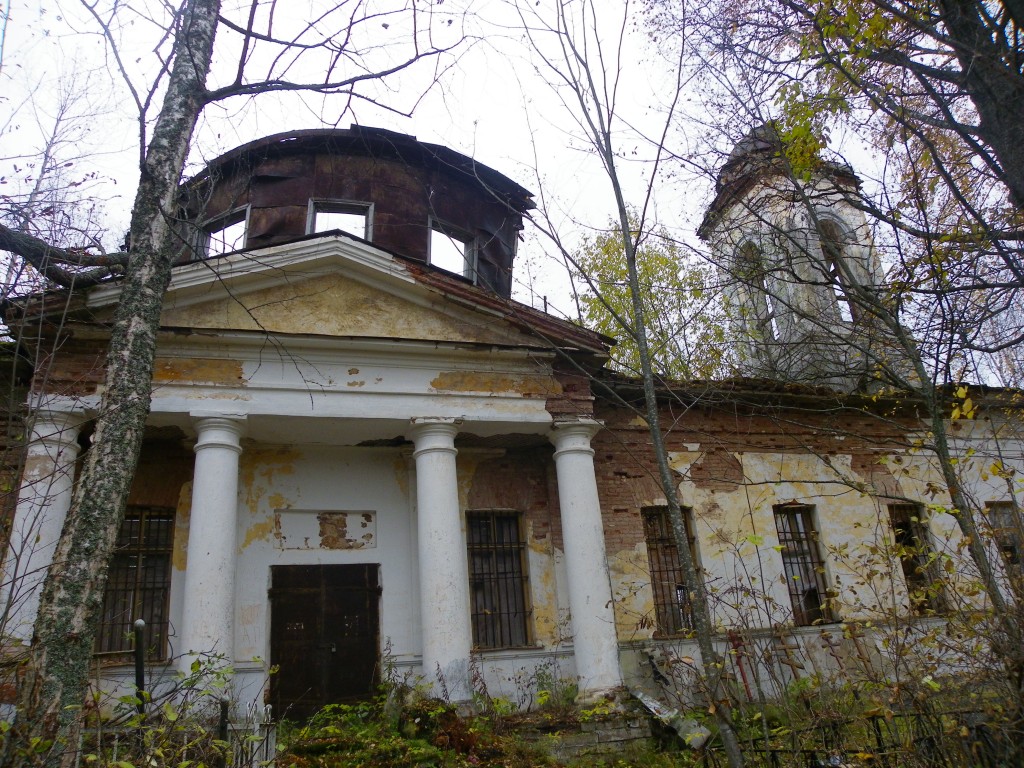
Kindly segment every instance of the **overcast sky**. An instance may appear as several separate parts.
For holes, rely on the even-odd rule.
[[[614,212],[609,183],[573,117],[550,85],[552,77],[527,47],[518,20],[504,0],[467,0],[474,14],[463,28],[474,38],[421,101],[416,102],[434,73],[428,65],[367,93],[398,112],[416,108],[411,118],[362,101],[345,113],[342,99],[311,94],[234,99],[207,107],[197,132],[188,171],[195,172],[208,160],[240,144],[272,133],[335,124],[344,128],[353,123],[386,128],[452,147],[506,174],[544,199],[568,242],[607,222]],[[113,30],[120,62],[79,0],[10,0],[10,15],[5,31],[0,89],[1,156],[30,155],[39,147],[62,87],[88,96],[73,108],[90,116],[68,152],[75,174],[96,173],[96,184],[82,186],[103,200],[111,234],[105,246],[116,249],[126,229],[137,178],[138,138],[137,109],[118,69],[127,70],[137,92],[143,95],[157,62],[152,52],[159,41],[160,25],[122,14],[120,28]],[[656,135],[661,134],[665,63],[656,55],[643,28],[631,28],[622,51],[618,101],[623,159],[619,165],[631,197],[639,202],[650,173],[648,146],[625,125]],[[569,289],[553,247],[529,235],[517,260],[516,297],[538,306],[546,294],[551,309],[570,314]],[[710,192],[710,182],[695,175],[677,174],[658,183],[657,217],[690,241]],[[398,54],[402,20],[390,18],[367,26],[366,38],[378,63]],[[222,83],[233,75],[237,53],[230,34],[219,31],[215,80]],[[608,69],[614,69],[620,9],[604,18],[599,35]],[[311,18],[325,6],[320,0],[290,0],[288,19],[276,21],[275,34],[284,34],[287,21]],[[463,20],[434,19],[442,41],[455,40]],[[668,133],[674,150],[685,152],[685,126],[681,122]],[[457,0],[449,0],[438,8],[454,11]],[[2,173],[18,178],[8,162]],[[372,0],[384,6],[394,0]],[[225,4],[229,15],[238,8]]]

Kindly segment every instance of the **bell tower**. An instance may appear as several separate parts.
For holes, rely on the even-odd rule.
[[[824,161],[808,179],[795,179],[784,158],[780,138],[769,123],[756,128],[736,145],[718,175],[715,197],[697,233],[708,243],[725,284],[728,310],[739,336],[740,369],[743,375],[826,387],[848,392],[868,387],[874,379],[885,379],[887,366],[893,365],[894,349],[877,320],[881,272],[865,216],[852,202],[861,183],[849,166]]]

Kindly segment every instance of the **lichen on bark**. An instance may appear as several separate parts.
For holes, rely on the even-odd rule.
[[[180,12],[166,93],[145,156],[131,223],[131,251],[121,286],[121,299],[109,343],[105,381],[94,436],[52,566],[47,575],[15,721],[3,760],[6,765],[25,765],[74,766],[81,713],[87,691],[90,660],[105,587],[107,562],[114,548],[149,412],[151,383],[162,302],[170,278],[175,241],[170,225],[182,172],[196,123],[207,97],[206,87],[221,1],[217,0],[185,0]]]

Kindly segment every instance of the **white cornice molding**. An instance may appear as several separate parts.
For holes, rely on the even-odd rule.
[[[389,278],[413,285],[415,280],[399,261],[389,254],[368,244],[339,235],[330,235],[256,250],[240,252],[216,259],[198,261],[175,267],[168,290],[168,297],[198,295],[207,299],[211,290],[223,284],[232,283],[248,291],[275,284],[297,272],[306,279],[333,266],[345,266],[347,274],[371,283]],[[89,292],[87,304],[91,309],[118,303],[121,292],[121,284],[99,286]]]

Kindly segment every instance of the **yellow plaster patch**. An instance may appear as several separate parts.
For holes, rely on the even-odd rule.
[[[269,496],[267,500],[270,507],[276,510],[289,508],[293,506],[292,502],[285,496],[279,493],[274,493]]]
[[[279,533],[276,516],[275,518],[255,523],[249,526],[246,531],[245,537],[239,548],[239,552],[243,551],[256,541],[266,541],[270,540],[271,536]]]
[[[533,618],[534,640],[537,644],[547,647],[555,646],[561,641],[559,626],[559,612],[556,592],[554,562],[548,542],[535,540],[532,533],[532,526],[528,523],[526,532]]]
[[[467,312],[454,317],[439,309],[420,305],[336,273],[326,273],[304,280],[292,280],[264,289],[183,307],[173,307],[173,295],[161,317],[162,325],[182,327],[247,329],[283,333],[295,333],[386,338],[404,338],[477,342],[491,344],[525,344],[539,346],[537,341],[490,319],[484,319]]]
[[[551,397],[562,393],[562,386],[554,377],[542,375],[471,371],[442,371],[430,384],[435,391],[456,392],[512,393],[527,397]]]
[[[633,549],[622,550],[609,557],[609,571],[614,597],[613,601],[617,634],[620,640],[625,641],[650,638],[656,626],[656,615],[648,560],[645,542],[638,542]]]
[[[276,475],[294,475],[296,462],[301,456],[301,452],[293,448],[275,448],[271,449],[257,449],[243,452],[241,460],[240,475],[240,484],[245,493],[245,503],[250,512],[257,513],[263,498],[272,486]],[[274,506],[273,508],[289,507],[289,501]],[[273,500],[279,500],[281,496],[275,495]]]
[[[474,479],[482,457],[471,454],[458,454],[457,459],[458,494],[460,509],[466,509],[468,505],[469,494],[473,486]]]
[[[154,365],[153,383],[188,382],[204,382],[237,386],[246,384],[241,361],[211,358],[157,358]]]
[[[192,481],[187,481],[181,487],[176,507],[176,515],[172,549],[172,567],[178,571],[184,571],[187,566],[187,546],[190,523],[192,490]]]
[[[347,382],[347,386],[351,388],[361,387],[365,386],[366,382],[362,380],[357,381],[353,381]]]
[[[409,475],[410,469],[408,459],[400,456],[393,461],[393,469],[395,482],[403,497],[409,498]]]

